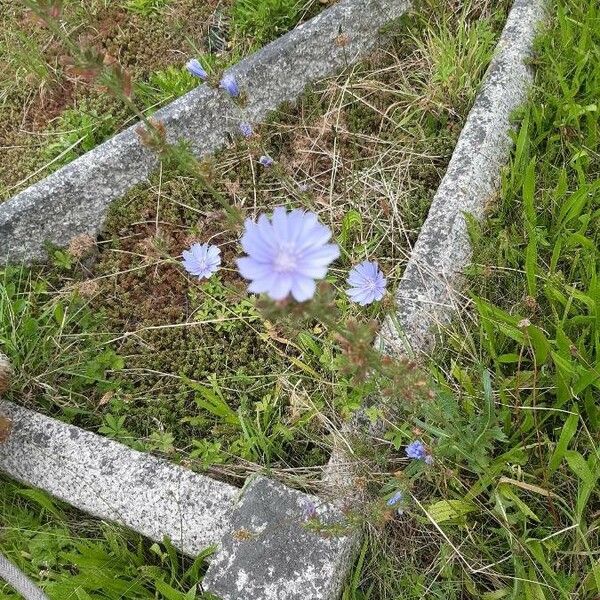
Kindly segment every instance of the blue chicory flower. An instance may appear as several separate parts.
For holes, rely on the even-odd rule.
[[[230,74],[225,74],[222,78],[220,82],[220,87],[226,91],[230,96],[234,97],[238,97],[240,94],[240,90],[236,80],[234,76]]]
[[[377,262],[364,261],[350,270],[347,282],[351,287],[346,291],[351,300],[363,306],[382,299],[385,293],[387,282],[379,268]]]
[[[317,508],[314,502],[310,500],[306,500],[303,504],[303,518],[307,521],[313,519],[317,517]]]
[[[254,293],[265,293],[272,299],[278,301],[287,298],[290,293],[296,301],[303,302],[313,297],[316,289],[315,280],[322,279],[326,276],[329,264],[339,257],[339,246],[328,242],[332,234],[330,229],[319,222],[316,214],[296,209],[288,213],[284,207],[277,207],[273,213],[272,220],[262,213],[257,222],[247,219],[245,223],[245,230],[241,240],[242,247],[248,255],[237,260],[238,267],[242,276],[251,281],[248,290]]]
[[[240,123],[239,128],[243,136],[247,138],[251,137],[253,134],[253,129],[250,123],[244,121]]]
[[[183,258],[183,266],[189,273],[202,279],[205,278],[207,279],[218,270],[221,263],[220,250],[216,245],[194,243],[189,250],[185,250],[182,254]]]
[[[208,74],[201,64],[197,59],[190,59],[185,66],[189,73],[203,80],[208,80]]]
[[[391,507],[397,504],[403,500],[403,493],[399,490],[398,490],[387,500],[387,505]]]
[[[262,155],[259,159],[258,162],[265,167],[269,167],[273,165],[274,161],[270,156],[266,155]]]
[[[428,455],[425,445],[420,440],[416,440],[407,445],[405,450],[407,457],[418,460],[425,460]]]

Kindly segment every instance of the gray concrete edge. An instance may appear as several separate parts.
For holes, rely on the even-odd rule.
[[[528,63],[532,55],[535,36],[547,13],[547,0],[515,0],[480,91],[468,116],[445,175],[434,197],[426,220],[423,225],[395,294],[396,313],[386,319],[375,346],[391,355],[412,355],[426,351],[433,345],[438,331],[453,318],[461,304],[462,274],[470,262],[472,253],[468,231],[466,213],[481,221],[487,208],[493,201],[500,186],[502,169],[507,164],[513,144],[510,133],[516,128],[510,118],[526,99],[533,81],[533,70]]]
[[[452,156],[446,173],[436,193],[395,294],[396,312],[385,319],[374,346],[384,354],[399,357],[414,357],[429,350],[435,342],[440,329],[456,314],[459,305],[463,271],[471,259],[471,248],[465,216],[466,212],[481,220],[500,185],[502,169],[508,161],[512,145],[511,132],[516,128],[511,119],[513,113],[526,99],[533,81],[533,71],[528,62],[532,55],[535,36],[547,13],[547,0],[515,0],[479,93],[469,114]],[[370,421],[359,411],[355,419],[345,425],[337,435],[331,458],[325,470],[324,483],[334,489],[351,488],[354,477],[353,458],[344,439],[368,430]],[[381,423],[373,425],[375,435],[380,433]]]

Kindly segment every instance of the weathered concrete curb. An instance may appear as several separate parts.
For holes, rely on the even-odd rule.
[[[507,163],[512,145],[510,134],[514,127],[511,121],[512,113],[525,101],[533,80],[533,71],[527,64],[532,55],[533,44],[537,30],[546,15],[547,0],[515,0],[479,93],[465,123],[445,175],[435,195],[426,220],[420,232],[395,295],[396,313],[385,320],[375,344],[383,354],[409,357],[427,351],[433,344],[440,327],[449,322],[459,303],[462,273],[472,257],[465,214],[481,219],[488,204],[493,198],[500,184],[502,167]],[[344,490],[352,495],[357,464],[349,453],[346,439],[358,434],[383,435],[384,424],[380,422],[373,423],[359,411],[354,420],[345,424],[334,439],[332,454],[323,474],[326,488]]]
[[[162,541],[167,535],[176,547],[186,554],[197,555],[211,545],[218,543],[229,524],[229,516],[240,490],[235,487],[192,472],[146,453],[138,452],[112,440],[15,405],[6,401],[0,401],[0,414],[9,418],[13,422],[8,440],[0,444],[0,469],[12,477],[29,485],[40,488],[78,508],[95,516],[122,524],[152,539]]]
[[[336,508],[316,498],[262,477],[255,477],[241,490],[145,453],[138,452],[107,438],[34,412],[6,401],[0,401],[0,416],[10,419],[12,425],[7,439],[0,444],[0,470],[27,485],[39,488],[92,515],[121,524],[159,542],[168,536],[175,547],[184,554],[195,557],[210,546],[218,548],[202,585],[225,600],[335,600],[341,588],[350,559],[352,546],[343,531],[332,532],[331,526],[344,527],[344,515]],[[313,511],[323,529],[322,533],[311,530],[306,521]]]
[[[215,151],[226,143],[230,134],[237,134],[240,121],[258,122],[285,101],[295,100],[310,83],[332,74],[370,51],[378,43],[378,32],[381,27],[406,12],[409,0],[344,0],[235,65],[228,72],[236,78],[248,99],[243,110],[223,91],[202,85],[156,113],[155,118],[163,122],[170,142],[185,140],[199,157]],[[155,152],[143,145],[136,131],[137,125],[123,132],[0,205],[0,263],[37,260],[45,257],[45,241],[64,246],[77,234],[96,235],[102,226],[109,204],[137,184],[146,180],[159,163]]]
[[[525,101],[533,79],[533,71],[526,63],[531,57],[535,34],[546,13],[546,0],[515,0],[480,92],[468,117],[453,154],[446,173],[435,196],[396,292],[396,315],[386,320],[379,337],[378,346],[387,354],[409,354],[426,350],[434,341],[436,329],[448,322],[458,305],[461,275],[472,257],[465,213],[481,219],[487,206],[493,199],[500,185],[502,168],[507,163],[512,145],[510,134],[512,130],[511,115]]]
[[[345,526],[343,514],[320,500],[289,488],[277,482],[260,477],[248,485],[232,516],[231,533],[223,537],[218,554],[211,563],[203,581],[204,587],[224,600],[337,600],[353,553],[348,538],[332,530],[337,525]],[[312,530],[307,521],[307,514],[314,510],[320,532]]]

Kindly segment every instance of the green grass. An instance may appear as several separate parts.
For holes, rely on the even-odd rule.
[[[234,0],[232,5],[231,16],[234,29],[238,34],[250,40],[253,47],[258,47],[278,37],[290,29],[300,20],[314,15],[322,8],[322,4],[315,0],[262,0],[258,2],[254,0]]]
[[[92,411],[95,401],[118,385],[114,374],[122,368],[123,360],[105,343],[108,339],[107,333],[102,334],[102,320],[90,308],[89,301],[82,298],[76,290],[57,294],[48,280],[35,273],[22,268],[10,267],[0,272],[0,345],[11,361],[15,372],[12,383],[12,391],[22,399],[35,398],[35,405],[64,407],[63,416],[69,417],[69,406],[82,412]]]
[[[600,239],[600,161],[598,151],[600,116],[597,102],[600,85],[600,12],[596,2],[563,0],[552,3],[552,23],[537,44],[535,88],[526,108],[520,112],[521,128],[497,203],[483,225],[471,225],[475,256],[468,273],[467,297],[471,300],[462,319],[449,329],[429,367],[440,390],[435,401],[400,413],[400,423],[386,434],[392,443],[417,435],[427,442],[436,459],[432,469],[412,464],[389,477],[388,486],[399,486],[409,497],[404,515],[388,523],[374,523],[346,599],[388,598],[595,599],[600,595],[598,484],[600,472],[598,399],[600,395],[600,322],[598,318]]]
[[[124,8],[129,11],[146,17],[158,14],[165,8],[169,0],[126,0],[124,3]]]
[[[4,555],[26,573],[52,600],[198,600],[209,597],[199,590],[207,554],[203,554],[194,561],[178,555],[168,540],[161,544],[150,542],[124,529],[95,520],[69,508],[40,491],[25,488],[2,477],[0,481],[0,544]],[[18,600],[19,596],[0,580],[0,595],[5,600]]]
[[[242,284],[228,268],[204,285],[185,277],[175,259],[191,241],[208,238],[220,244],[228,265],[238,251],[237,236],[202,183],[166,163],[149,186],[141,186],[112,208],[98,249],[86,250],[85,240],[52,253],[52,264],[43,270],[8,269],[3,272],[0,339],[17,370],[10,398],[146,451],[155,452],[217,476],[239,481],[256,468],[265,467],[289,483],[309,488],[319,480],[331,446],[330,434],[374,392],[375,384],[353,379],[354,366],[341,352],[333,330],[310,315],[287,317],[272,310],[266,313],[249,300]],[[237,142],[205,167],[212,172],[211,182],[241,209],[251,202],[265,211],[282,202],[310,207],[332,226],[345,255],[329,281],[341,293],[347,266],[368,256],[377,256],[393,281],[400,277],[409,242],[413,242],[452,149],[477,83],[476,77],[466,80],[435,66],[449,53],[461,73],[471,68],[482,74],[491,52],[488,31],[498,31],[497,18],[484,20],[474,48],[452,45],[452,31],[462,40],[466,17],[408,20],[392,29],[390,48],[306,94],[296,107],[284,107],[265,124],[250,144]],[[74,534],[78,549],[62,562],[49,561],[42,575],[63,588],[47,587],[51,597],[62,598],[69,585],[92,585],[98,556],[110,563],[113,579],[151,591],[160,585],[144,578],[147,553],[141,558],[95,525]],[[0,540],[2,548],[13,560],[27,557],[30,533],[43,551],[63,557],[45,535],[46,521],[28,524],[24,517],[10,525],[14,538]],[[170,70],[138,89],[153,104],[189,85],[189,79]],[[341,322],[381,317],[383,306],[360,312],[338,292],[333,308]],[[280,164],[269,172],[256,172],[255,155],[266,149]],[[451,94],[434,105],[422,101],[443,83]],[[181,578],[184,568],[164,582],[184,592],[192,582]],[[373,330],[360,325],[356,339],[370,347]],[[20,515],[23,508],[13,493],[7,501]],[[92,597],[103,597],[95,587],[82,588]],[[120,598],[114,588],[106,587],[105,597]],[[150,572],[162,579],[164,572],[153,568]],[[407,384],[398,380],[398,392]]]

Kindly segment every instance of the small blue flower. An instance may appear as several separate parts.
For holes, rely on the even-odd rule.
[[[339,257],[339,247],[335,244],[327,243],[333,234],[329,228],[320,223],[316,214],[297,209],[288,212],[284,207],[276,207],[270,220],[264,213],[259,217],[257,222],[247,219],[245,223],[245,230],[241,240],[242,249],[249,255],[236,260],[240,274],[251,282],[248,289],[253,293],[265,293],[272,299],[278,301],[283,300],[291,294],[296,301],[303,302],[312,298],[316,290],[315,280],[322,279],[326,276],[329,264]]]
[[[258,162],[265,167],[269,167],[273,165],[274,161],[270,156],[266,155],[262,155],[259,159]]]
[[[197,59],[190,59],[185,66],[189,73],[205,81],[208,79],[208,74],[201,64]]]
[[[351,287],[346,291],[351,300],[363,306],[382,299],[385,293],[387,282],[379,268],[377,262],[364,261],[350,270],[347,282]]]
[[[403,500],[403,493],[399,490],[398,490],[387,500],[387,505],[391,507],[397,504]]]
[[[432,455],[428,454],[429,455],[425,456],[424,460],[427,465],[431,465],[434,463],[434,459]]]
[[[220,82],[220,87],[226,91],[230,96],[234,97],[238,97],[240,94],[240,90],[236,80],[234,76],[230,74],[225,74],[222,78]]]
[[[407,457],[418,460],[425,460],[427,453],[425,446],[420,440],[416,440],[407,445],[405,450]]]
[[[314,502],[310,500],[306,500],[303,504],[303,518],[307,521],[313,519],[317,517],[317,508]]]
[[[250,123],[244,121],[240,123],[239,128],[243,136],[247,138],[251,137],[253,134],[253,129]]]
[[[189,250],[185,250],[182,254],[183,258],[183,266],[189,273],[202,279],[205,278],[207,279],[218,270],[221,263],[220,249],[214,245],[194,243]]]

